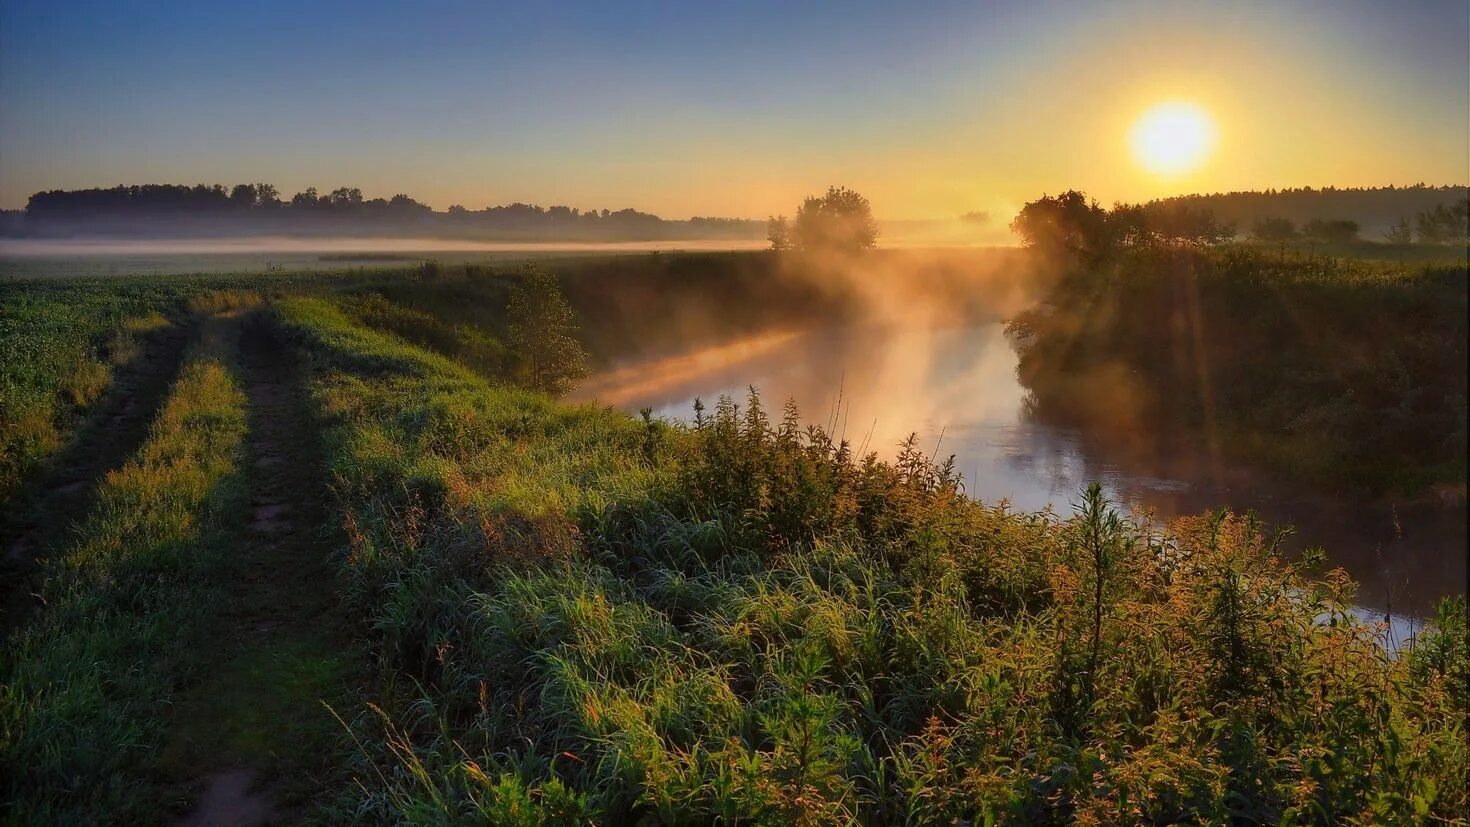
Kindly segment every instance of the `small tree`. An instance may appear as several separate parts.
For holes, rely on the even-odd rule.
[[[1345,243],[1357,240],[1360,229],[1360,225],[1356,221],[1339,219],[1332,220],[1312,219],[1303,228],[1303,235],[1310,239],[1325,243]]]
[[[1470,236],[1470,198],[1449,204],[1441,204],[1432,209],[1419,213],[1417,217],[1417,224],[1421,240],[1433,244],[1444,244],[1462,242]]]
[[[1402,245],[1412,244],[1413,238],[1413,232],[1408,218],[1404,218],[1390,227],[1388,231],[1384,233],[1384,238],[1388,243]]]
[[[1284,242],[1297,237],[1297,228],[1291,220],[1279,217],[1264,217],[1257,220],[1252,227],[1251,235],[1255,240],[1263,242]]]
[[[792,249],[792,243],[789,223],[784,215],[767,218],[768,241],[772,244],[771,249],[777,252],[783,252]]]
[[[798,210],[790,236],[795,247],[807,252],[833,252],[851,254],[871,249],[876,245],[878,230],[868,200],[853,190],[833,186],[821,197],[807,197]]]
[[[587,374],[586,353],[576,338],[575,312],[561,294],[555,276],[533,265],[528,265],[511,289],[508,307],[508,331],[512,348],[522,367],[522,382],[528,387],[558,396],[572,388],[574,382]]]

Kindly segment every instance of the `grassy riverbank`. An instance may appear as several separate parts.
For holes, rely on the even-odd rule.
[[[248,803],[292,817],[391,823],[863,822],[946,823],[1246,821],[1378,823],[1468,818],[1464,602],[1451,603],[1409,653],[1393,658],[1349,614],[1352,583],[1277,555],[1278,535],[1247,516],[1218,514],[1141,526],[1115,513],[1095,489],[1079,492],[1075,515],[1021,514],[966,498],[954,470],[908,446],[892,464],[862,456],[762,399],[710,400],[687,428],[564,403],[526,387],[517,329],[505,309],[518,279],[489,272],[434,286],[420,272],[318,283],[254,285],[259,307],[243,318],[211,282],[191,301],[200,334],[146,442],[83,511],[76,545],[57,548],[42,573],[43,598],[5,648],[0,741],[10,819],[40,818],[85,807],[97,820],[147,822],[209,804],[215,788],[181,775],[180,765],[252,774]],[[37,376],[31,394],[56,394],[61,381]],[[118,778],[79,797],[81,778]],[[320,724],[340,716],[338,739]]]

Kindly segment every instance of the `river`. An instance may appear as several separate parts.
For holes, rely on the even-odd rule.
[[[573,400],[596,400],[634,413],[645,406],[666,419],[688,419],[696,396],[709,402],[726,393],[742,401],[749,385],[756,387],[770,410],[793,398],[808,422],[820,424],[860,448],[890,457],[907,433],[918,432],[922,449],[941,458],[953,454],[969,495],[988,502],[1006,500],[1017,510],[1051,509],[1066,516],[1083,487],[1097,479],[1113,499],[1138,513],[1149,508],[1161,517],[1198,513],[1227,504],[1238,511],[1253,509],[1272,524],[1293,524],[1298,530],[1289,547],[1323,546],[1331,566],[1343,566],[1359,583],[1360,617],[1377,620],[1392,613],[1394,638],[1404,640],[1416,619],[1429,616],[1440,597],[1463,592],[1466,574],[1465,512],[1462,505],[1396,514],[1390,503],[1354,501],[1277,483],[1259,474],[1212,458],[1174,454],[1142,456],[1097,434],[1045,423],[1032,411],[1016,374],[1017,357],[999,322],[940,329],[860,325],[762,333],[687,352],[639,358],[595,375],[573,394]]]

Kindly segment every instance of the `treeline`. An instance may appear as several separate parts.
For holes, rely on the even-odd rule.
[[[1392,244],[1464,244],[1470,236],[1470,198],[1439,205],[1416,213],[1412,221],[1407,217],[1402,218],[1382,233],[1382,240]],[[1299,240],[1318,241],[1327,243],[1357,241],[1362,227],[1358,222],[1347,219],[1312,219],[1299,227],[1288,218],[1274,216],[1259,219],[1252,225],[1251,236],[1254,240],[1265,242],[1285,242]]]
[[[1235,224],[1244,231],[1264,219],[1283,219],[1299,227],[1314,221],[1355,221],[1366,236],[1373,238],[1426,211],[1464,201],[1470,193],[1465,185],[1430,186],[1421,183],[1406,187],[1337,188],[1333,187],[1316,188],[1308,187],[1182,195],[1149,202],[1149,206],[1178,206],[1211,211],[1221,223]]]
[[[1026,246],[1052,252],[1068,253],[1093,262],[1121,249],[1161,246],[1210,246],[1232,241],[1242,235],[1242,229],[1234,220],[1226,220],[1195,197],[1159,200],[1142,204],[1115,203],[1109,210],[1079,191],[1070,190],[1055,196],[1046,195],[1025,205],[1009,227]],[[1462,198],[1436,204],[1408,217],[1400,218],[1381,234],[1381,240],[1394,245],[1424,244],[1435,245],[1465,244],[1470,233],[1470,199]],[[1271,243],[1300,242],[1330,245],[1348,245],[1367,240],[1362,237],[1364,226],[1354,219],[1314,217],[1300,224],[1277,214],[1257,218],[1246,231],[1252,241]]]
[[[240,235],[263,233],[306,234],[335,233],[347,234],[397,232],[409,234],[511,240],[659,240],[663,239],[760,238],[764,223],[740,219],[699,217],[676,222],[633,209],[582,209],[561,205],[548,207],[519,203],[473,210],[457,204],[439,212],[404,193],[387,198],[366,198],[360,188],[341,187],[322,194],[313,186],[286,199],[271,183],[248,183],[227,187],[223,185],[141,185],[35,193],[21,216],[10,216],[0,227],[6,235],[48,236],[82,234],[131,234]]]
[[[1009,227],[1026,246],[1049,252],[1072,254],[1088,260],[1098,260],[1115,249],[1179,244],[1210,245],[1232,240],[1236,234],[1236,225],[1220,221],[1212,211],[1183,204],[1156,202],[1144,205],[1116,204],[1109,210],[1079,191],[1070,190],[1055,196],[1046,195],[1025,205]]]

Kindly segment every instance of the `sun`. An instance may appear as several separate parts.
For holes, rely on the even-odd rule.
[[[1213,120],[1203,108],[1193,103],[1176,101],[1157,104],[1142,114],[1133,126],[1130,137],[1133,154],[1139,164],[1153,174],[1161,176],[1179,176],[1193,171],[1205,162],[1215,147],[1216,132]]]

